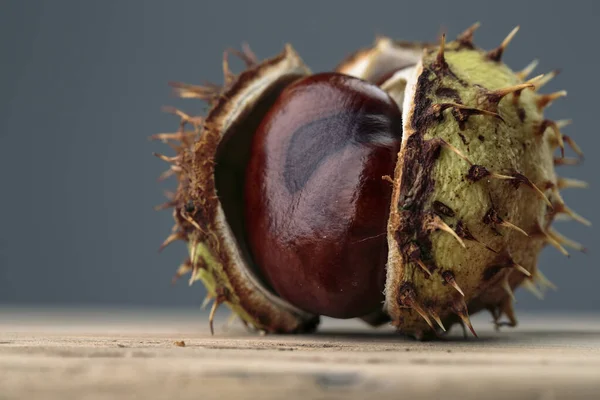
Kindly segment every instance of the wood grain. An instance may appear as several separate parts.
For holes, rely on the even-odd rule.
[[[466,399],[498,398],[525,399],[597,399],[600,392],[600,315],[522,315],[520,327],[494,332],[486,315],[473,319],[481,339],[463,338],[461,329],[456,329],[443,341],[422,343],[399,337],[389,328],[373,330],[356,321],[325,320],[320,334],[306,336],[263,336],[247,332],[239,325],[224,328],[226,314],[216,324],[216,336],[210,336],[205,315],[198,312],[87,309],[63,310],[0,309],[0,399],[124,399],[147,398],[210,399],[246,398],[259,399],[362,399],[373,396],[378,399],[423,398]]]

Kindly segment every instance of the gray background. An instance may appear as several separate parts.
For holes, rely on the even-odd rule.
[[[443,28],[452,37],[477,20],[483,24],[476,36],[479,46],[494,48],[516,24],[522,28],[504,57],[515,70],[524,67],[533,57],[542,60],[538,73],[561,67],[563,72],[546,90],[568,89],[569,97],[556,103],[548,112],[550,118],[573,118],[575,123],[566,129],[588,153],[584,167],[563,167],[563,175],[590,181],[591,190],[566,192],[567,203],[594,222],[598,215],[598,156],[600,133],[598,125],[598,75],[600,63],[597,28],[599,9],[593,2],[503,1],[305,1],[301,2],[251,1],[7,1],[0,2],[0,304],[196,306],[204,295],[201,286],[170,285],[170,278],[184,255],[184,245],[177,243],[158,256],[156,250],[172,226],[170,212],[154,213],[153,205],[163,202],[162,190],[170,186],[155,181],[165,165],[150,155],[154,151],[166,151],[165,146],[147,141],[150,134],[175,130],[177,120],[159,110],[168,104],[199,112],[200,104],[173,99],[166,83],[171,80],[199,83],[205,80],[221,82],[221,51],[247,40],[261,59],[278,53],[286,42],[291,42],[314,71],[328,70],[351,51],[370,44],[377,33],[411,40],[435,40]],[[550,247],[543,252],[540,263],[547,276],[559,285],[559,292],[552,292],[541,302],[525,291],[518,291],[519,309],[598,309],[600,302],[597,230],[561,221],[560,231],[592,248],[588,255],[574,253],[569,261]]]

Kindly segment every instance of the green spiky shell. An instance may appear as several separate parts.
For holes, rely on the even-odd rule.
[[[388,228],[389,255],[385,305],[362,320],[376,326],[390,319],[400,331],[422,339],[459,321],[470,326],[469,314],[489,308],[497,324],[504,313],[510,326],[517,324],[512,308],[512,290],[521,284],[533,287],[532,282],[549,285],[536,266],[539,250],[548,242],[566,253],[562,244],[581,249],[580,245],[559,235],[549,227],[555,215],[561,212],[586,222],[565,206],[557,189],[583,186],[582,182],[557,178],[554,173],[553,152],[563,142],[559,124],[543,119],[542,108],[560,95],[541,95],[536,92],[545,79],[534,80],[528,89],[522,87],[512,94],[501,91],[523,83],[527,72],[515,73],[499,60],[514,30],[499,48],[487,53],[471,44],[474,25],[454,42],[438,47],[421,43],[408,43],[379,38],[371,49],[363,49],[342,62],[337,70],[374,82],[388,67],[410,67],[381,84],[403,109],[404,135],[393,182],[394,191]],[[253,273],[234,231],[240,215],[226,211],[215,181],[217,161],[227,166],[227,159],[217,159],[227,138],[252,130],[249,124],[261,111],[267,97],[287,79],[311,73],[289,44],[279,56],[258,63],[247,47],[240,55],[249,68],[236,77],[229,70],[226,51],[223,62],[225,81],[223,87],[176,84],[175,89],[181,97],[202,99],[212,106],[206,117],[191,117],[175,109],[182,121],[179,133],[155,135],[178,151],[175,157],[158,156],[174,165],[167,173],[176,175],[179,187],[165,207],[173,207],[175,227],[163,246],[177,240],[187,241],[190,258],[179,268],[177,276],[191,272],[190,283],[201,280],[207,288],[209,300],[214,300],[210,322],[218,305],[225,304],[247,324],[266,332],[299,332],[315,330],[319,317],[305,313],[272,294]],[[194,127],[189,133],[183,130],[186,125]]]
[[[234,232],[238,218],[224,206],[225,193],[219,193],[215,179],[218,160],[224,165],[231,161],[227,157],[218,159],[219,148],[227,138],[253,130],[247,126],[251,120],[256,122],[255,111],[262,102],[274,101],[274,94],[291,79],[309,74],[309,70],[291,47],[287,45],[283,52],[277,56],[259,63],[255,62],[251,53],[240,54],[249,67],[237,77],[229,71],[226,51],[223,65],[225,80],[224,87],[209,87],[180,84],[174,84],[180,97],[201,99],[209,102],[211,108],[206,117],[191,118],[179,111],[175,111],[182,119],[182,125],[191,125],[196,128],[187,138],[182,132],[168,136],[158,134],[157,139],[167,140],[171,139],[180,140],[182,144],[174,147],[178,154],[175,158],[160,157],[174,164],[179,185],[173,200],[166,205],[172,208],[175,221],[174,232],[165,243],[178,239],[186,240],[190,257],[180,268],[177,275],[191,273],[190,283],[200,280],[207,289],[207,301],[214,301],[210,316],[211,330],[214,313],[219,305],[223,305],[229,308],[246,324],[264,332],[301,332],[314,330],[320,318],[296,308],[274,295],[260,283],[249,264],[248,259]]]
[[[512,325],[516,323],[512,309],[512,290],[531,275],[535,277],[538,254],[548,240],[546,230],[555,215],[546,200],[556,200],[555,191],[557,180],[554,170],[555,137],[540,129],[544,120],[535,84],[511,93],[511,88],[524,83],[514,72],[487,52],[457,40],[435,51],[426,51],[408,84],[405,96],[403,142],[394,179],[394,190],[388,232],[389,255],[385,307],[398,329],[418,337],[460,321],[469,324],[468,315],[483,308],[493,310],[496,321],[504,312]],[[484,177],[476,176],[475,171],[484,171]]]

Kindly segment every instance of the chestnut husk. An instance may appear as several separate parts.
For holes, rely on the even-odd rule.
[[[584,186],[556,177],[553,166],[572,163],[564,157],[564,146],[559,124],[543,118],[541,110],[560,95],[536,94],[546,79],[524,80],[529,70],[514,73],[500,61],[512,34],[497,48],[487,52],[476,48],[472,41],[475,25],[446,45],[444,37],[439,45],[395,41],[379,37],[372,48],[360,50],[342,62],[336,70],[380,85],[403,107],[404,139],[393,179],[394,192],[387,237],[389,250],[385,305],[362,319],[375,326],[391,321],[399,331],[421,339],[441,334],[457,322],[474,332],[468,316],[482,309],[491,310],[496,326],[517,324],[512,305],[512,291],[521,285],[534,290],[551,285],[537,268],[537,255],[547,243],[566,253],[563,244],[582,250],[581,246],[549,228],[556,215],[563,214],[587,223],[565,205],[557,189]],[[178,276],[190,271],[191,281],[202,280],[213,303],[210,322],[218,305],[225,304],[246,323],[261,331],[279,333],[313,332],[320,319],[277,297],[252,264],[241,224],[243,203],[239,185],[248,153],[250,136],[280,91],[293,80],[312,74],[289,44],[280,55],[259,63],[247,47],[239,54],[248,68],[236,77],[229,71],[227,51],[223,61],[225,81],[223,87],[174,84],[180,97],[204,99],[212,106],[206,117],[191,117],[177,110],[182,120],[178,134],[154,136],[171,144],[178,154],[174,157],[159,156],[173,165],[168,172],[177,176],[178,190],[166,205],[173,208],[175,227],[165,244],[178,239],[187,241],[190,257],[180,268]],[[519,157],[502,157],[496,148],[509,153],[518,149],[510,140],[497,144],[495,136],[481,138],[481,131],[499,131],[514,142],[542,142],[529,153],[520,150]],[[560,148],[562,157],[554,158],[554,149]],[[547,128],[558,134],[545,136]],[[183,130],[190,124],[194,128],[190,133]],[[477,195],[465,193],[475,187]],[[500,321],[503,314],[509,322]]]
[[[239,184],[243,179],[244,160],[248,159],[248,140],[266,110],[274,101],[279,91],[291,81],[311,73],[290,45],[279,55],[258,64],[248,50],[241,54],[248,68],[237,77],[228,68],[228,52],[224,57],[225,82],[223,86],[196,86],[177,83],[173,84],[178,95],[185,98],[199,98],[209,102],[211,108],[205,118],[182,115],[181,131],[171,136],[156,136],[157,139],[182,141],[174,147],[178,154],[173,160],[179,187],[168,206],[173,208],[175,223],[172,236],[187,242],[190,257],[180,268],[178,275],[191,272],[190,283],[201,280],[207,291],[207,300],[214,300],[211,312],[211,325],[217,306],[225,304],[246,323],[255,328],[267,332],[296,333],[313,331],[319,323],[319,316],[309,314],[280,299],[267,287],[251,266],[241,224],[243,199]],[[183,129],[189,124],[195,129],[187,134]]]

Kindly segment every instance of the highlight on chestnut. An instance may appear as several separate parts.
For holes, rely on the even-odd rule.
[[[242,51],[227,50],[223,58],[224,84],[198,85],[171,83],[179,97],[202,100],[211,106],[206,116],[193,116],[177,109],[168,109],[180,118],[179,131],[152,136],[174,148],[175,156],[156,155],[171,165],[161,178],[176,177],[177,189],[160,209],[172,209],[175,225],[160,249],[179,239],[186,242],[189,254],[173,280],[190,273],[190,283],[201,280],[207,291],[206,305],[213,301],[209,319],[211,332],[216,309],[224,304],[246,325],[266,333],[299,333],[317,330],[321,316],[360,319],[373,326],[390,323],[401,333],[420,339],[440,336],[456,323],[476,334],[469,316],[484,309],[490,311],[496,326],[516,326],[513,291],[521,285],[541,297],[545,289],[555,287],[538,269],[538,255],[547,244],[568,256],[566,247],[585,252],[584,246],[558,233],[551,225],[559,216],[591,224],[565,204],[560,191],[569,188],[585,188],[586,182],[557,176],[555,167],[578,164],[584,155],[571,136],[561,133],[568,122],[545,119],[544,109],[567,92],[541,93],[542,86],[556,76],[555,72],[530,78],[536,63],[516,72],[503,63],[502,56],[519,28],[513,29],[497,48],[485,51],[473,43],[477,23],[449,43],[443,34],[439,43],[405,42],[379,36],[372,47],[356,51],[330,71],[312,73],[290,44],[276,57],[260,61],[246,45]],[[229,68],[229,54],[236,54],[247,66],[237,76]]]

